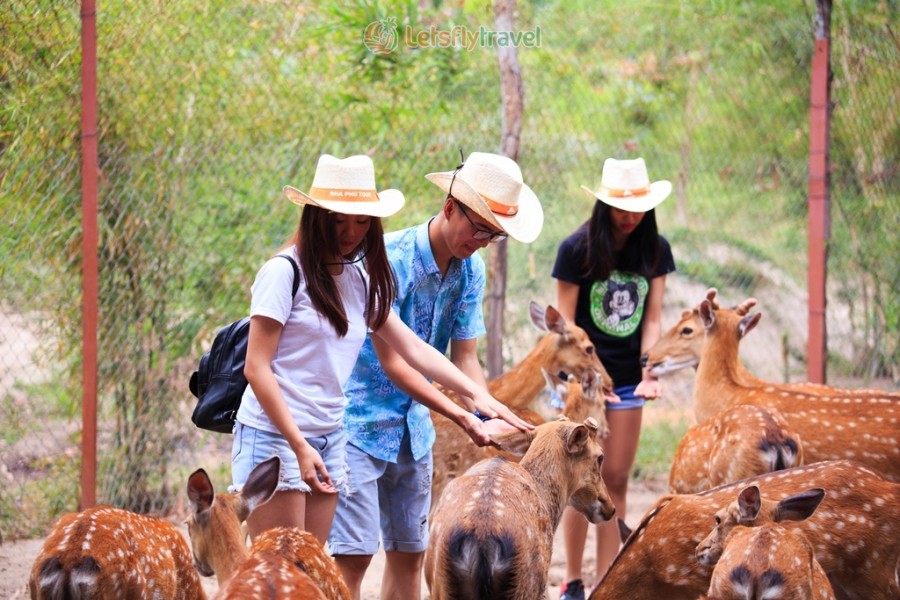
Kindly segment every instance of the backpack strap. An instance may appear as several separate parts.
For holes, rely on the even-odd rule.
[[[279,254],[277,256],[284,258],[289,261],[292,266],[293,270],[292,291],[292,297],[295,297],[300,285],[300,277],[299,268],[297,264],[291,256]]]

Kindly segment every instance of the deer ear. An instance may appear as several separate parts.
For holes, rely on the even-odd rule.
[[[810,517],[815,511],[825,496],[825,490],[821,488],[815,488],[787,497],[780,501],[776,507],[774,517],[775,522],[788,521],[802,521]]]
[[[742,338],[757,325],[762,315],[761,313],[755,313],[755,314],[746,316],[742,318],[740,322],[739,329],[740,337]]]
[[[507,432],[497,435],[491,435],[491,440],[497,445],[500,450],[507,452],[519,457],[524,456],[534,439],[534,431],[522,431],[516,430],[511,432]]]
[[[548,330],[545,317],[545,310],[533,300],[529,303],[529,313],[532,324],[540,331],[547,332]]]
[[[621,542],[624,543],[631,534],[633,530],[626,525],[625,521],[621,517],[617,517],[616,519],[620,537]]]
[[[759,488],[754,485],[745,488],[739,493],[737,501],[740,521],[750,521],[755,520],[761,507],[761,500]]]
[[[566,449],[569,454],[578,454],[582,452],[586,446],[591,435],[591,430],[585,425],[578,425],[566,432]],[[599,427],[596,422],[592,417],[587,418],[593,422],[592,426],[595,430]]]
[[[196,469],[189,477],[187,485],[187,493],[195,518],[199,519],[208,512],[215,498],[215,491],[212,483],[204,469]]]
[[[568,328],[565,320],[557,309],[552,306],[548,305],[544,317],[547,330],[560,335],[566,335]]]
[[[256,466],[250,473],[247,480],[241,490],[240,494],[248,509],[248,514],[254,510],[256,506],[269,500],[276,490],[279,479],[281,467],[281,458],[275,455]]]
[[[700,304],[698,308],[700,319],[703,324],[705,330],[709,330],[715,325],[716,319],[714,308],[711,302],[707,300],[703,300]]]

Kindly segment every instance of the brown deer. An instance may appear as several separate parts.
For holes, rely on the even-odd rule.
[[[532,300],[530,304],[530,317],[533,325],[546,334],[521,362],[497,378],[488,382],[488,388],[493,396],[511,408],[518,416],[535,425],[543,423],[545,419],[529,407],[545,385],[542,369],[551,374],[565,373],[579,379],[589,370],[597,376],[596,386],[602,393],[612,390],[613,383],[598,358],[593,345],[585,331],[573,324],[567,324],[555,307],[547,306],[545,310]],[[496,454],[496,449],[477,447],[461,428],[439,413],[432,410],[431,414],[436,432],[436,439],[433,450],[432,510],[440,497],[446,484],[478,461]],[[461,404],[457,396],[449,390],[443,390],[448,397]]]
[[[205,576],[216,575],[220,588],[215,598],[242,598],[257,586],[264,590],[270,586],[293,585],[300,591],[308,587],[308,576],[327,599],[336,600],[350,599],[349,592],[333,561],[312,534],[296,528],[275,528],[259,535],[248,550],[241,525],[257,506],[269,500],[278,485],[281,461],[276,455],[254,467],[240,493],[217,493],[204,469],[197,469],[188,479],[188,494],[192,510],[187,522],[196,568]],[[283,597],[308,597],[288,595],[283,591]]]
[[[196,568],[203,576],[216,576],[219,586],[223,585],[249,557],[245,535],[241,525],[257,506],[269,500],[276,490],[281,468],[281,459],[276,455],[257,465],[251,472],[240,493],[216,493],[214,487],[205,470],[197,469],[188,478],[187,490],[192,510],[186,521]]]
[[[666,332],[649,351],[642,356],[642,364],[650,366],[650,373],[657,378],[685,368],[698,366],[705,342],[705,334],[698,307],[683,311],[679,322]],[[739,380],[746,385],[769,386],[774,388],[821,395],[847,397],[860,397],[873,396],[900,399],[900,393],[873,389],[845,389],[808,382],[780,383],[766,382],[756,377],[740,363],[736,367],[736,373]],[[751,297],[732,309],[741,316],[746,315],[758,301]],[[720,308],[716,299],[717,292],[716,288],[709,288],[706,298],[716,309]]]
[[[742,316],[733,310],[715,309],[710,300],[704,300],[698,308],[706,339],[694,387],[694,410],[699,423],[729,407],[742,404],[752,404],[777,410],[802,439],[806,462],[844,459],[857,460],[879,471],[891,480],[900,481],[900,404],[887,397],[870,396],[858,397],[825,396],[745,383],[740,377],[739,340],[755,327],[761,317],[759,313]]]
[[[726,409],[704,422],[688,429],[675,451],[669,475],[669,490],[673,493],[695,493],[717,486],[773,471],[804,465],[801,437],[791,428],[777,410],[754,405],[747,404],[734,406]]]
[[[708,590],[713,567],[699,563],[694,554],[697,546],[711,530],[714,515],[733,501],[741,490],[755,484],[765,497],[777,501],[811,488],[828,490],[817,511],[805,521],[783,523],[784,527],[803,531],[815,550],[816,557],[830,577],[836,593],[853,600],[868,600],[874,598],[895,598],[896,559],[900,554],[900,484],[889,481],[865,466],[853,461],[827,461],[775,472],[719,487],[697,494],[664,496],[649,510],[628,538],[598,587],[590,596],[591,600],[656,600],[660,598],[683,598],[692,600]]]
[[[823,569],[816,559],[814,550],[803,533],[780,526],[781,522],[805,520],[813,514],[825,495],[825,490],[816,488],[788,497],[776,502],[762,499],[758,486],[751,485],[740,491],[737,499],[716,514],[714,530],[697,546],[697,557],[702,564],[715,565],[708,594],[717,598],[740,598],[750,590],[758,597],[772,597],[777,592],[779,598],[811,599],[815,598],[834,599],[834,592]]]
[[[756,528],[736,527],[728,537],[723,555],[713,570],[707,598],[718,600],[744,600],[748,598],[777,598],[785,600],[835,600],[834,591],[822,567],[815,557],[813,549],[803,534],[774,524],[767,524]]]
[[[100,506],[64,515],[55,523],[33,565],[29,580],[30,596],[35,600],[82,598],[114,600],[123,598],[177,600],[192,600],[206,598],[199,576],[192,563],[190,547],[184,537],[173,524],[168,521],[109,506]]]
[[[241,600],[245,598],[320,598],[328,600],[349,600],[350,593],[332,558],[326,554],[322,546],[313,534],[296,527],[278,527],[262,532],[252,543],[249,557],[236,572],[215,595],[216,599]],[[275,590],[274,595],[268,590]]]
[[[443,496],[434,509],[425,561],[425,578],[433,600],[502,598],[529,600],[545,597],[554,534],[566,505],[572,505],[593,524],[611,518],[615,511],[601,476],[603,456],[596,420],[589,418],[580,424],[563,418],[540,425],[532,432],[514,432],[498,436],[495,442],[505,450],[523,455],[519,464],[500,457],[483,460],[449,483]]]

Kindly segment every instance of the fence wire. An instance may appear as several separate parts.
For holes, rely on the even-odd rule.
[[[285,241],[296,225],[297,210],[279,196],[284,183],[308,188],[319,154],[372,153],[380,188],[401,188],[408,198],[403,212],[385,222],[387,231],[420,222],[438,209],[442,197],[423,175],[455,167],[459,149],[497,151],[502,123],[495,51],[492,47],[445,45],[421,32],[492,30],[490,3],[171,1],[100,4],[98,14],[100,267],[97,501],[144,512],[168,513],[177,507],[187,473],[202,465],[222,488],[229,480],[230,436],[199,432],[190,422],[189,374],[219,326],[247,312],[250,284],[258,266]],[[591,204],[579,185],[597,186],[604,158],[644,156],[653,179],[670,179],[676,190],[657,212],[661,231],[672,243],[678,267],[667,288],[665,327],[714,285],[727,303],[755,295],[766,318],[743,346],[742,355],[752,372],[774,381],[805,378],[806,326],[806,186],[814,1],[725,5],[715,2],[652,3],[638,3],[520,3],[516,25],[538,43],[519,48],[526,96],[520,160],[526,181],[543,201],[546,219],[541,237],[531,246],[510,244],[505,356],[508,365],[525,355],[536,336],[527,323],[527,301],[555,302],[555,285],[549,274],[559,242],[589,215]],[[78,505],[81,420],[80,14],[77,4],[41,0],[6,0],[0,15],[0,199],[2,203],[0,288],[0,532],[5,540],[40,535],[57,515]],[[893,2],[835,2],[832,22],[831,218],[828,245],[828,372],[831,383],[897,388],[898,379],[900,186],[900,65]],[[375,23],[388,52],[373,52],[363,37]]]

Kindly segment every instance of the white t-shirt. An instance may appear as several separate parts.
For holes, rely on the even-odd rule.
[[[367,333],[365,314],[367,275],[357,264],[345,264],[343,273],[335,278],[349,322],[347,336],[339,337],[330,322],[316,311],[310,298],[305,276],[301,268],[298,291],[291,304],[293,268],[284,258],[273,257],[259,270],[251,290],[252,297],[250,315],[270,317],[282,324],[283,328],[272,363],[272,369],[291,414],[305,437],[323,435],[340,429],[347,401],[342,389],[352,371]],[[274,433],[279,433],[259,403],[249,384],[244,393],[237,417],[239,423]],[[290,249],[290,255],[300,264],[295,250]]]

